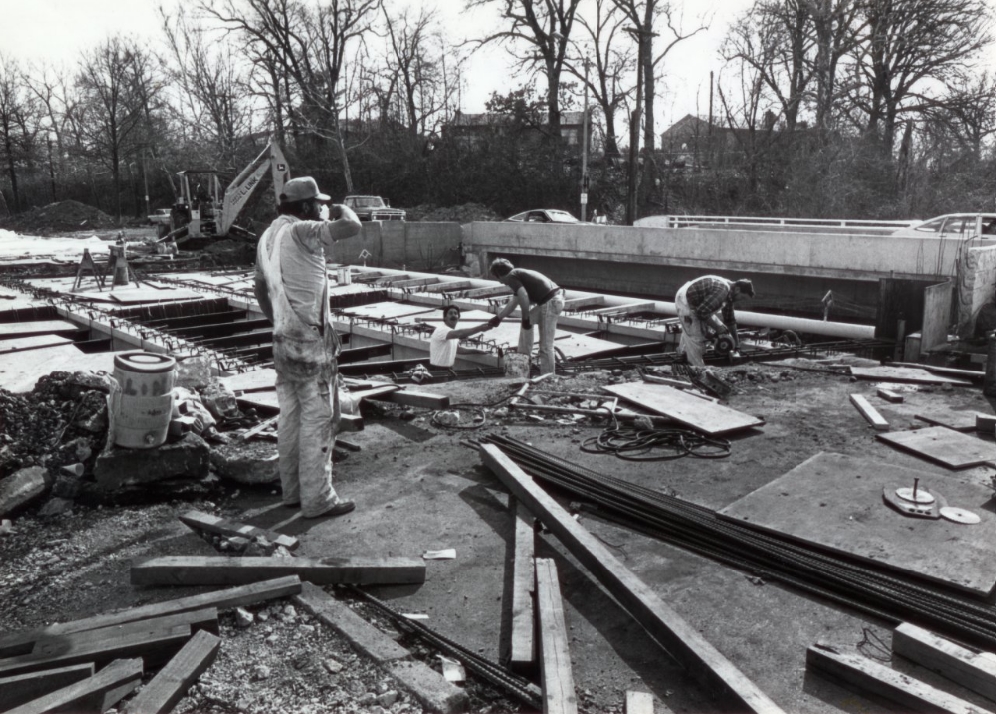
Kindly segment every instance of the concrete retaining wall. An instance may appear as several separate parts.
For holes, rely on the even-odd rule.
[[[335,247],[332,258],[335,262],[346,264],[431,271],[437,271],[460,264],[461,228],[458,223],[431,223],[394,221],[390,222],[366,222],[360,235],[338,242]],[[360,257],[364,249],[371,255],[365,259]]]

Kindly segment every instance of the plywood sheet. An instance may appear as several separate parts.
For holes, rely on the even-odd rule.
[[[842,454],[820,453],[773,481],[718,512],[720,516],[753,527],[918,576],[978,594],[988,594],[996,584],[996,561],[992,556],[992,543],[996,542],[996,516],[991,501],[992,491],[951,474],[917,470]],[[883,488],[911,486],[917,477],[920,485],[943,495],[950,505],[970,510],[982,517],[980,524],[969,526],[946,521],[905,517],[883,503]]]
[[[899,448],[910,451],[922,457],[953,469],[967,468],[996,462],[996,449],[993,444],[970,435],[941,426],[936,426],[922,429],[876,434],[877,438]]]
[[[345,315],[378,319],[392,319],[410,315],[438,313],[438,308],[421,305],[412,305],[396,302],[383,302],[348,308],[341,310]]]
[[[930,408],[922,411],[918,411],[915,416],[916,419],[936,426],[942,426],[959,431],[967,432],[976,430],[976,418],[979,412],[972,410],[959,411]]]
[[[0,340],[0,353],[30,350],[60,345],[72,344],[72,340],[68,338],[51,334],[26,337],[5,339]]]
[[[0,354],[0,386],[12,392],[19,393],[31,391],[40,377],[55,371],[104,371],[112,374],[114,367],[114,357],[116,353],[111,352],[87,354],[70,344],[56,346],[33,350],[29,353],[20,353]]]
[[[763,425],[763,420],[723,405],[702,399],[666,385],[633,382],[623,384],[606,386],[602,389],[655,413],[668,417],[709,435],[720,435]]]
[[[937,375],[922,369],[903,367],[860,367],[850,366],[851,374],[860,379],[867,379],[881,381],[910,382],[928,384],[939,384],[948,383],[954,385],[971,385],[972,381],[952,376],[948,377]]]
[[[168,289],[159,289],[147,287],[125,290],[121,289],[112,291],[111,296],[115,301],[124,304],[135,304],[160,302],[204,298],[204,294],[193,290],[184,288]]]
[[[227,387],[234,392],[243,391],[257,391],[270,390],[274,388],[276,377],[276,371],[271,368],[265,368],[236,374],[229,376],[220,378],[220,381]]]
[[[7,339],[74,331],[82,329],[78,324],[64,320],[43,320],[45,321],[0,323],[0,341]]]

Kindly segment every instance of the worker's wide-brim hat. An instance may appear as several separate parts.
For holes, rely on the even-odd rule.
[[[311,199],[317,199],[321,201],[330,201],[331,197],[319,191],[317,183],[314,178],[307,176],[290,179],[285,183],[280,196],[282,202],[293,202]]]

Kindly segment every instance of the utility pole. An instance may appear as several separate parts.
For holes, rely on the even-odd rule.
[[[634,35],[638,43],[637,62],[637,89],[634,109],[631,113],[630,126],[629,170],[627,196],[626,225],[632,226],[637,218],[637,197],[638,169],[637,163],[639,139],[639,130],[641,118],[642,102],[643,70],[643,33],[640,29],[626,27],[626,31]]]
[[[589,185],[588,164],[588,133],[589,113],[588,84],[589,60],[587,56],[584,59],[585,76],[584,99],[584,104],[582,124],[582,177],[581,196],[580,219],[583,223],[586,221]]]

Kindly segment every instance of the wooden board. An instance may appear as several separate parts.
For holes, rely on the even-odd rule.
[[[856,394],[850,394],[849,399],[862,415],[876,430],[883,431],[889,430],[890,426],[888,422],[868,401],[864,396]]]
[[[54,371],[98,371],[113,372],[115,352],[86,354],[73,345],[58,345],[30,351],[30,360],[20,353],[0,354],[0,384],[9,391],[17,393],[30,392],[40,378]]]
[[[200,556],[163,556],[133,563],[131,569],[131,583],[137,586],[166,585],[203,585],[244,584],[276,576],[297,575],[302,579],[321,585],[334,584],[371,585],[376,584],[421,584],[425,578],[425,562],[420,558],[392,557],[361,557],[314,559],[299,558]]]
[[[144,286],[140,288],[132,288],[128,290],[116,289],[111,294],[111,298],[118,303],[130,305],[134,304],[167,302],[206,298],[204,294],[190,289],[182,288],[174,288],[158,289]]]
[[[49,693],[44,696],[9,710],[5,714],[42,714],[48,712],[90,710],[95,697],[100,697],[101,704],[100,711],[104,711],[111,707],[141,684],[143,669],[142,658],[116,660],[91,677]]]
[[[903,623],[894,630],[892,644],[893,652],[937,673],[954,682],[993,701],[996,701],[996,658],[990,653],[981,653],[971,650],[910,623]]]
[[[861,693],[885,698],[900,705],[902,712],[923,712],[953,714],[982,714],[983,710],[970,703],[920,681],[856,652],[839,651],[835,648],[815,644],[807,649],[807,670],[814,670]]]
[[[544,696],[543,714],[574,714],[578,711],[569,644],[569,638],[557,571],[553,560],[545,558],[535,558],[537,606],[541,647],[541,674]]]
[[[629,402],[643,407],[651,412],[665,416],[708,435],[720,435],[763,425],[764,421],[756,417],[738,411],[725,406],[701,399],[674,388],[664,385],[634,382],[601,387],[603,390],[616,395]]]
[[[178,518],[185,524],[196,531],[203,531],[230,537],[241,537],[249,539],[260,536],[277,545],[282,546],[291,551],[296,550],[300,544],[299,540],[295,537],[263,529],[250,525],[230,521],[195,510],[187,512]]]
[[[914,417],[921,421],[937,426],[941,426],[958,431],[968,432],[976,430],[977,417],[980,412],[972,411],[965,411],[943,410],[932,409],[928,412],[918,413]]]
[[[269,368],[264,368],[231,375],[219,378],[220,382],[234,392],[245,391],[259,391],[274,390],[276,375],[275,369]]]
[[[439,308],[393,302],[381,302],[377,303],[347,308],[341,311],[344,315],[357,318],[368,318],[388,320],[402,317],[439,312]]]
[[[535,569],[533,561],[535,549],[535,533],[532,514],[513,497],[510,501],[510,508],[514,522],[514,545],[513,576],[511,599],[511,626],[509,666],[514,671],[524,674],[533,673],[537,664],[537,655],[535,637],[535,616],[534,603],[535,581]]]
[[[45,321],[0,323],[0,341],[17,338],[75,332],[85,328],[72,322],[64,320],[43,320]]]
[[[137,695],[124,706],[122,714],[169,714],[175,706],[186,694],[189,688],[214,661],[220,646],[220,638],[202,630],[197,633],[184,646]]]
[[[941,426],[936,426],[922,429],[876,434],[877,438],[899,448],[903,449],[952,469],[962,469],[996,462],[996,452],[992,444],[970,435]]]
[[[655,591],[621,563],[606,546],[572,518],[564,508],[541,488],[496,445],[483,445],[480,450],[483,462],[530,512],[540,519],[582,565],[597,578],[616,600],[649,634],[672,657],[687,668],[688,673],[709,689],[722,702],[739,711],[779,714],[782,710],[750,680],[657,595]]]
[[[973,383],[969,380],[952,376],[942,376],[920,369],[905,367],[860,367],[850,366],[851,375],[861,379],[880,381],[911,382],[925,384],[939,384],[948,383],[953,385],[968,386]]]
[[[996,584],[996,565],[992,557],[992,543],[996,542],[996,515],[987,504],[993,492],[983,486],[945,474],[927,472],[842,454],[819,453],[778,478],[719,511],[719,516],[812,545],[955,587],[979,595],[988,594]],[[912,486],[917,477],[921,488],[936,489],[949,503],[980,514],[981,524],[967,526],[948,521],[905,517],[883,503],[882,488]]]
[[[9,657],[29,653],[38,639],[48,636],[91,630],[149,618],[213,607],[223,609],[246,605],[252,605],[272,599],[293,595],[301,592],[301,580],[296,576],[287,576],[254,583],[127,609],[116,613],[109,613],[63,623],[58,623],[41,628],[11,633],[0,637],[0,657]]]
[[[13,708],[93,676],[95,668],[91,662],[76,665],[0,678],[0,700],[4,709]]]

